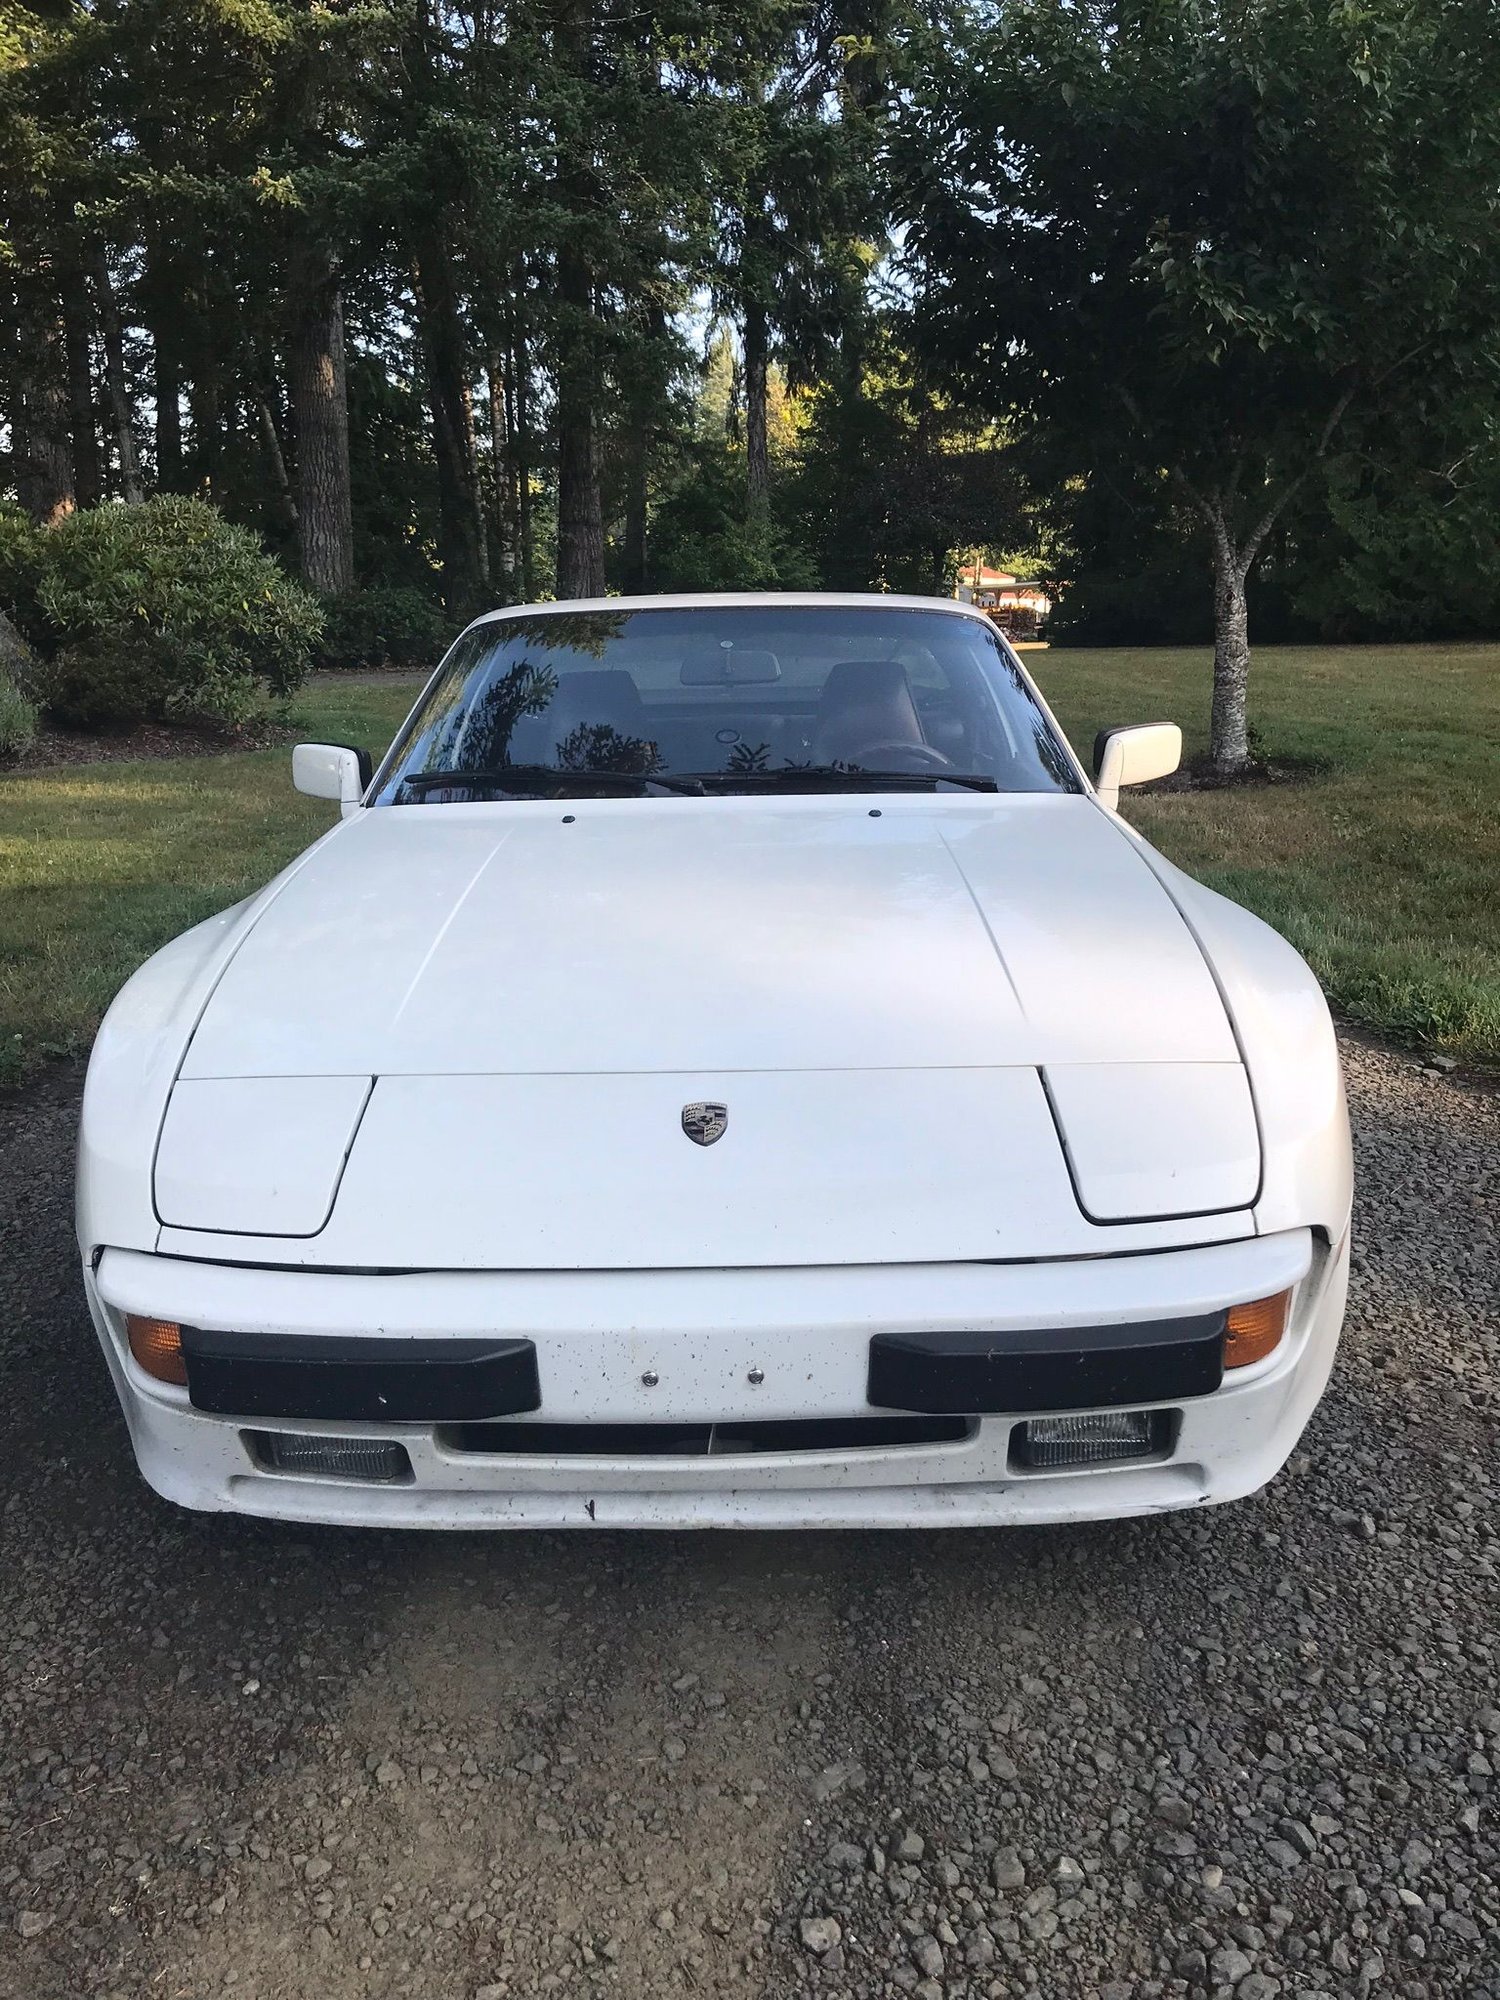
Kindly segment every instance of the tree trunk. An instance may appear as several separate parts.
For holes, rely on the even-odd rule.
[[[268,397],[262,396],[256,400],[256,413],[274,490],[276,509],[284,527],[295,528],[299,516],[294,492],[288,472],[276,417]]]
[[[509,377],[512,406],[511,438],[515,494],[515,512],[520,594],[524,602],[534,602],[536,588],[532,506],[531,501],[532,442],[530,415],[531,363],[527,328],[518,302],[513,319]],[[521,298],[521,277],[518,272],[517,299]]]
[[[180,491],[183,477],[183,438],[181,408],[181,384],[176,352],[158,330],[153,337],[156,477],[158,490],[167,492]]]
[[[558,471],[557,595],[561,598],[592,598],[604,595],[604,546],[597,432],[600,374],[596,342],[594,281],[571,217],[581,222],[597,208],[599,197],[591,162],[592,133],[578,130],[575,123],[559,130],[558,196],[562,215],[557,263],[556,408]],[[593,77],[593,0],[565,0],[555,34],[559,66],[585,86]]]
[[[556,592],[560,599],[601,598],[605,593],[603,528],[592,395],[575,380],[558,384],[558,520]]]
[[[304,245],[294,260],[292,287],[293,321],[290,362],[290,383],[297,430],[297,511],[300,566],[308,586],[327,596],[349,591],[353,581],[353,535],[342,296],[332,255],[325,245]]]
[[[182,345],[180,320],[187,307],[185,291],[173,261],[156,242],[148,251],[145,275],[139,294],[151,343],[154,432],[155,481],[158,492],[182,491],[184,476],[184,446],[181,403],[182,381]]]
[[[1233,544],[1226,529],[1215,530],[1215,565],[1214,604],[1215,634],[1211,731],[1211,758],[1216,771],[1229,775],[1243,769],[1249,762],[1247,695],[1250,660],[1246,582],[1250,558]]]
[[[190,472],[187,476],[187,488],[212,501],[218,497],[223,456],[223,428],[220,383],[211,364],[204,364],[201,372],[193,372],[189,388],[190,436]]]
[[[75,493],[71,450],[64,335],[56,298],[52,295],[50,261],[43,258],[40,267],[18,277],[18,358],[16,397],[20,422],[13,429],[16,486],[20,502],[35,521],[48,526],[74,511]]]
[[[566,314],[560,336],[562,351],[557,378],[558,498],[557,596],[564,599],[602,597],[605,589],[603,529],[596,428],[599,381],[591,329],[592,289],[589,273],[573,244],[566,240],[559,254],[558,296]]]
[[[138,503],[144,499],[144,488],[140,477],[133,433],[133,412],[124,362],[123,337],[104,245],[99,241],[92,252],[93,273],[105,360],[105,380],[114,423],[122,494],[127,502]]]
[[[439,232],[428,241],[413,266],[412,277],[426,370],[439,489],[441,550],[445,594],[451,609],[469,610],[485,592],[489,569],[480,493],[464,328],[454,281],[450,246]]]
[[[644,595],[648,588],[648,561],[647,538],[649,464],[651,448],[651,428],[648,416],[638,395],[632,415],[627,437],[626,489],[623,546],[623,590],[628,595]]]
[[[487,495],[490,530],[490,575],[499,591],[506,591],[507,552],[511,546],[510,531],[510,472],[509,400],[506,386],[504,356],[499,346],[491,346],[487,357],[486,381],[490,450],[490,476]]]
[[[770,499],[770,475],[768,441],[768,343],[767,316],[764,306],[756,300],[745,301],[743,330],[747,508],[751,515],[767,511]]]
[[[70,430],[76,502],[82,509],[97,506],[103,497],[103,489],[92,359],[92,334],[93,318],[86,276],[80,265],[70,256],[61,281],[70,417]]]

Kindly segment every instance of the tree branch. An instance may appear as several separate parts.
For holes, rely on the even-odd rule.
[[[1334,435],[1358,388],[1357,380],[1348,384],[1335,402],[1319,434],[1311,461],[1296,475],[1268,505],[1261,517],[1240,546],[1246,572],[1254,562],[1263,543],[1288,503],[1306,482],[1315,467],[1326,455]]]

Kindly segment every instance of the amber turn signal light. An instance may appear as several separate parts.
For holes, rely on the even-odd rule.
[[[130,1352],[140,1367],[155,1380],[185,1387],[187,1379],[181,1341],[181,1326],[175,1322],[130,1314],[125,1317]]]
[[[1275,1350],[1283,1336],[1287,1325],[1292,1294],[1289,1289],[1271,1296],[1231,1307],[1228,1312],[1223,1358],[1225,1370],[1245,1367],[1261,1360]]]

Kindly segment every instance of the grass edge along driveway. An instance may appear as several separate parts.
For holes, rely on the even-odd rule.
[[[1368,1028],[1480,1062],[1500,1063],[1500,645],[1258,649],[1252,669],[1252,711],[1266,753],[1299,761],[1306,775],[1283,786],[1126,796],[1127,817],[1179,865],[1267,918],[1310,960],[1340,1011]],[[84,1047],[111,996],[135,966],[176,932],[257,889],[332,820],[331,808],[293,793],[286,750],[81,766],[0,776],[0,1082],[16,1081],[47,1058]],[[1027,663],[1083,753],[1101,723],[1171,718],[1184,724],[1189,756],[1204,747],[1209,669],[1203,648],[1034,651]],[[318,682],[295,700],[291,721],[306,736],[383,748],[420,683],[412,680]]]

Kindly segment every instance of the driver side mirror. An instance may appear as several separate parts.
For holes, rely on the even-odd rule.
[[[337,801],[345,818],[358,808],[373,776],[372,759],[367,751],[346,746],[304,743],[294,746],[292,762],[294,788],[309,796]]]
[[[1099,731],[1094,742],[1095,791],[1101,803],[1111,810],[1117,809],[1120,787],[1143,784],[1171,774],[1180,766],[1182,750],[1182,729],[1173,723],[1151,724],[1109,728]]]

